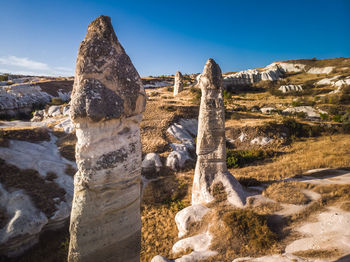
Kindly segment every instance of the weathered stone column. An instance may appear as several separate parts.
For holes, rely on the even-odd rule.
[[[70,226],[70,241],[68,261],[122,261],[140,261],[140,231],[141,227],[140,212],[141,149],[139,124],[145,107],[146,97],[140,77],[116,36],[109,17],[100,16],[89,25],[87,33],[79,48],[71,104],[71,118],[75,125],[77,138],[76,151],[76,157],[78,169],[74,179],[74,195]]]
[[[220,68],[213,59],[209,59],[206,64],[199,80],[199,86],[202,92],[198,124],[197,147],[196,146],[197,160],[192,191],[192,205],[208,203],[214,200],[212,192],[214,185],[220,182],[222,183],[227,194],[227,199],[233,206],[242,207],[245,203],[245,194],[239,182],[228,172],[226,164],[226,150],[225,127],[225,110],[223,97],[222,74]]]
[[[184,82],[183,84],[184,79],[183,76],[180,71],[177,71],[176,75],[175,75],[174,92],[174,96],[175,96],[179,93],[183,91]]]

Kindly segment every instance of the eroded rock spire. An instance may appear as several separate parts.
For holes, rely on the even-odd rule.
[[[177,71],[176,76],[175,74],[174,90],[174,96],[175,96],[179,93],[183,91],[184,82],[184,78],[180,71]]]
[[[227,199],[233,206],[242,207],[245,203],[245,195],[241,186],[235,178],[228,172],[226,164],[226,151],[225,128],[225,111],[223,95],[222,80],[222,74],[220,68],[213,59],[209,59],[206,64],[199,80],[199,86],[202,92],[198,124],[197,147],[196,146],[197,160],[192,191],[192,205],[208,203],[214,200],[212,191],[214,185],[221,182],[227,195]]]
[[[87,33],[79,48],[76,66],[75,78],[71,102],[71,118],[75,125],[77,138],[76,151],[76,158],[78,169],[74,179],[74,195],[70,227],[70,234],[69,261],[139,261],[141,220],[140,215],[141,146],[139,125],[145,108],[146,98],[140,77],[116,36],[109,17],[100,16],[89,25]]]

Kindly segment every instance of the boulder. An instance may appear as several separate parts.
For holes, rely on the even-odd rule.
[[[180,238],[187,234],[189,228],[191,224],[192,223],[201,221],[201,220],[205,214],[210,210],[206,207],[202,205],[193,205],[188,207],[187,207],[178,212],[175,217],[175,221],[179,232],[178,237]]]
[[[47,112],[47,114],[49,117],[53,117],[61,115],[60,106],[58,106],[52,105],[54,106],[50,106]]]
[[[162,166],[162,163],[158,154],[156,153],[148,153],[144,158],[144,159],[142,162],[142,171],[145,172],[159,172]]]
[[[127,262],[140,260],[141,223],[140,214],[141,151],[140,132],[139,124],[142,119],[142,113],[145,109],[146,96],[141,79],[130,59],[117,39],[109,17],[101,16],[89,24],[86,36],[80,45],[76,65],[75,80],[71,100],[70,116],[75,126],[77,138],[76,151],[76,158],[78,170],[74,178],[74,195],[70,225],[70,240],[68,261],[120,261]]]
[[[245,193],[242,187],[236,179],[228,172],[226,164],[226,149],[225,126],[225,110],[223,96],[222,76],[220,68],[213,59],[209,59],[206,64],[200,79],[199,86],[202,92],[198,122],[197,148],[196,146],[197,159],[192,190],[192,205],[209,203],[215,199],[212,193],[214,185],[221,182],[227,194],[227,199],[230,204],[237,207],[243,207],[245,203]]]

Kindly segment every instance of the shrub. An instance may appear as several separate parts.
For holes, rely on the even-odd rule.
[[[262,160],[266,158],[270,157],[274,155],[274,153],[268,151],[260,150],[244,150],[236,151],[228,149],[227,150],[227,155],[226,160],[228,169],[229,168],[236,168],[244,166],[259,160]]]
[[[337,114],[333,116],[333,121],[337,122],[341,122],[342,118],[343,117],[339,114]]]
[[[0,75],[0,81],[8,81],[8,74],[2,74],[4,75]]]
[[[329,115],[326,113],[320,113],[321,120],[324,121],[329,119]]]
[[[271,185],[263,191],[263,195],[276,201],[284,203],[291,204],[300,205],[308,203],[309,201],[308,197],[300,191],[300,189],[297,182],[281,182],[279,183],[275,183]]]
[[[252,211],[248,210],[239,210],[241,209],[228,212],[223,215],[223,220],[227,226],[231,229],[233,235],[241,239],[243,243],[240,244],[243,246],[247,246],[255,251],[260,251],[271,247],[276,242],[277,238],[276,234],[268,227],[267,220],[267,216],[257,214]]]
[[[194,104],[198,104],[198,105],[200,104],[201,96],[201,90],[198,88],[192,87],[191,89],[190,87],[190,92],[194,95],[192,99],[192,101]]]
[[[60,105],[64,103],[62,99],[58,97],[52,97],[50,104],[53,105]]]

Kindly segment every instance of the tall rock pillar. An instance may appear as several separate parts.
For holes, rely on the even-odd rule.
[[[199,115],[198,124],[197,147],[196,145],[197,160],[192,191],[192,205],[209,203],[214,200],[212,191],[215,184],[221,182],[227,195],[227,199],[233,206],[242,207],[245,203],[245,194],[239,182],[228,172],[226,164],[226,150],[225,127],[225,110],[223,97],[222,76],[221,69],[213,59],[209,59],[206,64],[199,80],[199,86],[202,92]]]
[[[175,74],[174,89],[174,96],[175,96],[179,93],[183,91],[184,81],[184,80],[183,76],[180,71],[177,71],[176,76]]]
[[[74,179],[74,195],[70,226],[70,241],[68,261],[124,261],[140,261],[140,232],[141,228],[140,211],[141,150],[140,133],[139,126],[145,106],[146,100],[145,92],[139,75],[117,38],[113,29],[110,18],[105,16],[100,16],[89,25],[87,33],[79,48],[71,104],[71,118],[76,128],[77,141],[76,148],[76,157],[78,169]]]

